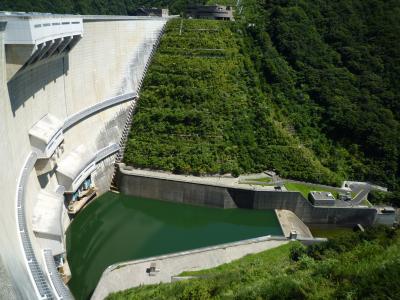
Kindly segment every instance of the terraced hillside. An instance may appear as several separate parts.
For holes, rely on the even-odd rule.
[[[170,21],[157,53],[146,77],[125,154],[125,162],[136,167],[161,169],[179,173],[205,174],[210,173],[238,173],[261,171],[267,169],[276,169],[281,176],[328,183],[333,183],[339,180],[334,174],[322,165],[311,151],[304,147],[275,113],[272,102],[260,91],[258,79],[252,61],[246,53],[246,45],[239,25],[234,23],[205,20],[175,20]]]

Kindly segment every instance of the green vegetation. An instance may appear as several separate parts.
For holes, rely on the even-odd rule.
[[[241,25],[235,23],[204,20],[172,20],[168,24],[165,34],[161,41],[159,49],[150,67],[144,83],[124,157],[126,163],[137,167],[162,169],[178,173],[191,173],[200,175],[210,173],[231,173],[235,175],[245,172],[259,172],[266,169],[276,169],[281,176],[331,183],[338,183],[338,178],[318,161],[313,153],[301,145],[300,141],[286,130],[282,123],[275,120],[273,102],[258,89],[259,81],[252,62],[246,52],[245,40],[241,33]],[[183,21],[182,34],[179,30]]]
[[[367,232],[345,233],[340,237],[331,240],[325,243],[313,245],[306,248],[299,243],[292,243],[255,255],[250,255],[231,263],[212,269],[196,272],[185,273],[184,275],[203,275],[203,278],[174,283],[140,287],[109,295],[108,299],[346,299],[396,299],[400,297],[400,287],[396,279],[400,276],[399,262],[400,258],[400,240],[398,232],[384,227],[368,229]]]
[[[249,0],[245,2],[244,12],[248,21],[252,21],[255,25],[247,28],[247,33],[251,36],[252,50],[251,56],[260,75],[262,89],[273,101],[281,114],[285,116],[292,127],[293,133],[300,138],[304,146],[313,151],[323,165],[340,176],[381,183],[393,189],[399,189],[399,126],[400,108],[399,104],[400,90],[400,54],[398,50],[400,25],[400,2],[379,0],[331,1],[327,0],[309,1],[301,0],[265,1]]]
[[[268,177],[264,177],[262,178],[248,179],[250,180],[259,182],[264,183],[268,183],[272,181],[272,178]]]
[[[288,191],[296,191],[300,192],[307,200],[310,192],[313,191],[330,192],[337,200],[338,196],[338,192],[334,189],[324,188],[317,187],[309,184],[304,183],[300,183],[286,182],[284,185]]]
[[[2,0],[0,4],[0,10],[35,12],[67,13],[86,14],[124,15],[131,14],[139,7],[169,7],[171,13],[178,14],[182,12],[190,1],[191,0],[55,0],[51,1],[45,0]],[[202,3],[205,1],[198,0],[197,3]]]
[[[236,174],[274,169],[283,177],[328,184],[335,184],[344,179],[365,180],[385,185],[394,190],[399,189],[399,122],[400,110],[397,99],[400,95],[400,58],[397,49],[400,27],[400,3],[396,1],[362,0],[318,1],[292,0],[276,1],[244,0],[242,14],[235,23],[204,21],[184,21],[184,34],[178,35],[179,20],[172,21],[143,87],[143,97],[133,129],[126,162],[138,167],[158,168],[175,172],[200,174],[229,172]],[[135,124],[144,120],[146,125]]]
[[[67,13],[86,14],[124,15],[132,15],[138,7],[148,7],[169,8],[171,14],[182,14],[189,3],[205,4],[206,3],[212,4],[216,3],[220,4],[231,5],[237,1],[227,0],[217,1],[213,0],[209,1],[203,0],[55,0],[51,1],[45,0],[2,0],[0,4],[0,10],[35,12]]]
[[[400,2],[395,0],[316,0],[242,0],[238,22],[184,21],[183,35],[178,35],[179,19],[170,23],[159,52],[146,79],[142,99],[131,136],[126,162],[138,167],[147,167],[192,174],[257,172],[267,169],[275,169],[280,176],[322,183],[335,184],[344,179],[364,180],[384,185],[395,191],[400,190],[399,152],[400,142],[399,126],[400,110],[400,54],[398,50],[400,26]],[[74,1],[20,0],[16,1],[4,0],[0,5],[0,10],[46,11],[61,13],[104,14],[130,14],[139,6],[168,6],[173,14],[182,12],[188,3],[214,3],[219,1],[187,0],[85,0]],[[398,203],[398,194],[394,194],[392,203]]]
[[[373,204],[385,204],[392,205],[396,207],[400,207],[400,191],[391,192],[387,192],[375,191],[376,190],[369,192],[368,198],[369,202]]]
[[[339,238],[343,236],[352,232],[353,232],[353,228],[341,227],[332,227],[332,225],[326,226],[326,227],[319,225],[321,226],[309,226],[309,228],[311,232],[314,237],[322,237],[330,239],[334,239]]]

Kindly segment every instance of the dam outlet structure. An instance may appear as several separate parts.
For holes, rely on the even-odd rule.
[[[93,198],[109,190],[115,167],[115,162],[120,160],[140,88],[151,58],[169,18],[153,17],[56,15],[50,14],[0,12],[0,151],[1,163],[0,180],[2,206],[0,220],[0,299],[74,299],[65,283],[70,276],[66,253],[65,232],[76,214]]]

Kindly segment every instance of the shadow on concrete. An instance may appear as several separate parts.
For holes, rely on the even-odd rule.
[[[30,97],[34,98],[36,93],[42,89],[44,90],[48,84],[67,73],[69,69],[69,62],[68,55],[55,58],[33,66],[27,69],[18,71],[7,83],[12,110],[14,115],[18,108],[24,104]]]
[[[255,191],[233,188],[227,188],[228,192],[237,207],[240,208],[249,209],[253,209],[254,205]]]

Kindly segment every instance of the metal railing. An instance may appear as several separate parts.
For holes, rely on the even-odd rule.
[[[54,259],[52,252],[50,249],[43,249],[43,255],[45,263],[46,271],[48,278],[50,278],[51,284],[57,295],[57,299],[69,300],[73,300],[74,298],[71,293],[70,291],[64,283],[58,272]]]
[[[28,179],[31,172],[37,159],[37,155],[35,152],[31,152],[28,156],[26,160],[19,178],[17,188],[17,226],[19,233],[20,240],[23,250],[25,258],[25,262],[28,267],[29,275],[39,299],[53,299],[54,297],[52,290],[48,283],[44,274],[36,258],[29,235],[26,221],[25,202],[26,202],[25,195],[26,188]]]
[[[133,92],[129,93],[123,94],[100,102],[93,105],[74,114],[68,117],[65,121],[63,127],[63,131],[67,130],[73,125],[81,121],[87,117],[100,111],[106,108],[131,100],[137,97],[137,93]]]
[[[97,163],[101,161],[107,157],[119,151],[120,148],[118,144],[114,143],[112,144],[110,144],[110,145],[103,148],[98,151],[95,156],[95,162]]]

